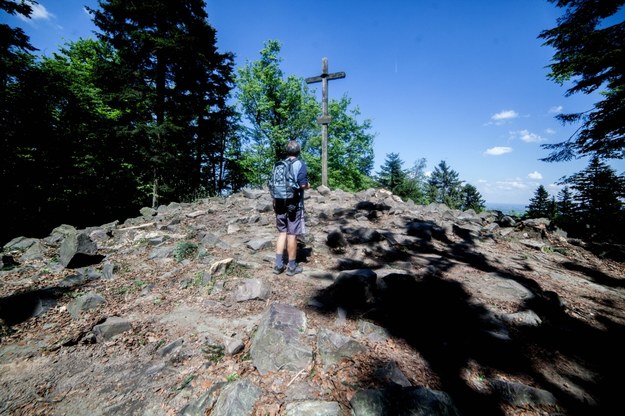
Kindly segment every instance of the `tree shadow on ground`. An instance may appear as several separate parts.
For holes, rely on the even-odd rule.
[[[614,278],[598,270],[587,267],[571,261],[566,262],[562,264],[567,270],[576,271],[580,272],[590,278],[594,282],[601,285],[609,287],[617,288],[621,288],[625,287],[625,282]]]
[[[536,281],[489,261],[476,250],[473,234],[464,227],[452,227],[453,233],[462,240],[454,243],[436,224],[429,222],[406,221],[405,235],[418,238],[397,243],[401,238],[387,231],[378,242],[354,238],[351,243],[366,245],[372,261],[352,259],[337,261],[337,270],[364,268],[375,269],[372,264],[384,265],[397,261],[418,265],[419,275],[412,269],[403,273],[391,273],[379,279],[363,274],[341,274],[334,284],[318,292],[314,302],[322,313],[334,314],[339,307],[347,312],[348,318],[369,320],[385,328],[392,336],[403,339],[423,357],[441,382],[441,390],[449,393],[461,414],[503,415],[505,405],[499,395],[472,387],[462,375],[471,363],[477,363],[488,378],[496,378],[503,373],[527,380],[534,386],[551,392],[557,398],[560,408],[544,409],[549,412],[565,410],[563,414],[574,415],[601,414],[614,407],[623,369],[624,327],[605,317],[605,330],[600,330],[566,313],[556,294],[543,291]],[[459,282],[444,278],[459,264],[515,281],[531,291],[533,295],[524,306],[538,314],[543,324],[537,327],[506,324],[473,298]],[[613,278],[585,268],[571,261],[567,268],[590,273],[597,282],[601,281],[609,286],[618,286]],[[551,367],[556,360],[569,362],[570,371],[557,374]],[[582,396],[574,390],[578,386],[590,395]]]
[[[0,320],[10,327],[21,323],[35,316],[39,316],[57,304],[58,300],[69,292],[73,291],[87,283],[89,281],[89,277],[79,272],[75,274],[67,276],[55,286],[51,286],[29,290],[14,294],[4,297],[0,297]]]

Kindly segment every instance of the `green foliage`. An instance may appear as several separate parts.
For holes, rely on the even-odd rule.
[[[561,182],[569,186],[571,190],[576,221],[578,226],[575,232],[584,237],[596,240],[616,239],[623,241],[623,224],[625,217],[623,202],[625,198],[625,177],[617,175],[615,171],[597,157],[593,157],[585,169],[565,179]],[[559,205],[563,206],[565,201],[561,200]]]
[[[391,153],[386,155],[385,163],[380,168],[380,172],[378,172],[377,179],[379,185],[392,192],[400,196],[402,186],[407,177],[407,173],[403,168],[403,160],[400,158],[398,153]]]
[[[558,115],[558,119],[565,123],[583,123],[575,135],[560,143],[542,145],[553,152],[543,160],[550,161],[570,160],[578,156],[595,155],[605,158],[623,158],[625,154],[625,73],[621,64],[625,61],[625,44],[623,12],[624,0],[549,0],[566,11],[558,21],[557,27],[541,32],[539,37],[545,40],[544,45],[554,48],[555,52],[548,77],[560,85],[568,82],[571,86],[567,91],[567,95],[578,93],[589,94],[603,88],[602,99],[596,103],[593,110],[578,113]]]
[[[361,115],[358,107],[350,109],[351,101],[346,95],[339,100],[330,100],[328,106],[332,121],[328,127],[328,184],[330,188],[338,188],[347,191],[358,191],[369,188],[374,184],[370,176],[373,167],[374,159],[373,145],[374,135],[370,133],[371,121],[367,119],[360,124],[357,119]],[[311,138],[307,147],[307,155],[319,154],[318,162],[308,164],[313,167],[311,174],[313,183],[317,183],[316,167],[321,165],[320,159],[321,149],[321,135]]]
[[[453,209],[459,209],[463,210],[472,209],[478,213],[485,209],[485,202],[475,186],[467,184],[463,186],[458,173],[448,167],[445,161],[441,161],[428,180],[425,173],[426,162],[424,158],[417,160],[411,169],[407,170],[402,169],[403,162],[397,153],[389,153],[377,176],[378,184],[405,199],[409,199],[418,204],[428,204],[432,202],[443,203]]]
[[[478,213],[485,209],[485,202],[476,187],[470,184],[465,184],[461,190],[461,201],[460,210],[466,210],[471,209]]]
[[[226,377],[227,382],[232,382],[236,381],[241,377],[235,372],[230,374]]]
[[[139,180],[152,190],[152,205],[156,206],[159,201],[167,202],[194,191],[202,185],[208,184],[210,193],[220,193],[225,186],[226,153],[235,130],[231,125],[235,112],[225,103],[233,85],[233,54],[217,52],[215,29],[208,24],[203,0],[190,0],[176,2],[139,0],[131,2],[120,0],[99,1],[101,9],[93,10],[94,22],[101,31],[99,38],[114,47],[120,59],[108,62],[98,72],[107,83],[103,85],[111,104],[123,114],[123,122],[116,126],[118,134],[134,145],[139,156]]]
[[[281,60],[279,56],[281,45],[276,41],[268,41],[260,52],[260,60],[245,64],[239,71],[237,82],[238,92],[237,97],[240,111],[246,122],[242,131],[245,141],[238,163],[239,170],[249,184],[259,187],[265,185],[274,162],[285,157],[284,149],[288,140],[297,140],[302,148],[301,156],[308,164],[309,183],[320,183],[321,171],[321,130],[316,120],[321,111],[319,103],[301,78],[285,76],[280,67]],[[373,134],[369,132],[372,123],[368,120],[358,121],[360,113],[357,107],[350,110],[351,100],[345,96],[338,100],[330,100],[328,107],[332,120],[328,128],[328,186],[349,191],[363,190],[372,185],[369,175],[373,166]]]
[[[182,390],[190,384],[196,377],[196,375],[194,374],[189,374],[176,389],[177,391]]]
[[[441,161],[435,168],[428,181],[429,187],[430,198],[432,202],[442,203],[453,209],[460,209],[462,205],[462,182],[459,178],[459,174],[448,166],[445,161]]]
[[[5,186],[0,203],[0,211],[14,213],[2,231],[2,240],[16,233],[36,235],[64,221],[79,226],[125,218],[152,199],[152,203],[174,201],[199,191],[212,195],[240,189],[244,185],[236,163],[241,146],[234,123],[237,115],[227,103],[233,84],[233,55],[217,53],[215,30],[208,24],[203,0],[187,0],[183,2],[111,0],[98,2],[101,9],[93,11],[94,21],[101,30],[97,40],[81,40],[67,44],[52,56],[34,61],[26,35],[2,24],[0,30],[11,34],[0,39],[0,74],[6,77],[0,81],[0,128],[3,133],[0,149],[3,159],[0,170]],[[3,1],[0,7],[11,12],[31,12],[27,4]]]
[[[281,59],[279,55],[281,46],[279,42],[272,40],[265,43],[265,47],[260,52],[260,60],[249,63],[239,69],[236,83],[238,88],[237,98],[241,113],[248,125],[243,131],[246,142],[245,150],[239,163],[241,171],[250,185],[261,186],[267,181],[273,165],[276,161],[285,157],[284,149],[289,140],[298,140],[304,150],[309,138],[315,130],[315,121],[317,110],[317,105],[313,97],[303,85],[301,79],[292,76],[285,78],[280,66]]]
[[[219,345],[208,345],[201,348],[202,352],[206,355],[207,359],[213,363],[217,363],[225,356],[224,347]]]
[[[427,205],[429,201],[427,194],[427,179],[425,170],[426,168],[427,162],[425,158],[421,158],[415,162],[412,168],[407,171],[407,175],[402,185],[400,185],[400,193],[404,198],[409,199],[418,204]]]
[[[551,206],[551,198],[548,192],[542,184],[536,190],[534,196],[530,200],[530,204],[526,207],[527,211],[526,216],[529,218],[549,218],[552,211]]]
[[[180,262],[185,259],[192,257],[196,254],[198,250],[198,246],[191,242],[186,241],[182,241],[177,244],[174,251],[174,256],[177,262]]]
[[[570,230],[574,228],[576,223],[575,214],[576,207],[571,190],[567,185],[559,191],[556,203],[556,215],[554,221],[556,226],[566,230]]]

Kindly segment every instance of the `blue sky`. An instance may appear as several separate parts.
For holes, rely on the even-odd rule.
[[[304,78],[320,74],[322,57],[328,58],[330,72],[345,72],[347,77],[329,82],[329,99],[347,95],[360,110],[362,118],[371,119],[374,134],[375,174],[389,153],[399,153],[406,169],[422,158],[427,159],[427,169],[431,170],[443,160],[460,175],[461,179],[476,186],[488,204],[506,203],[526,205],[541,183],[555,197],[558,191],[557,180],[586,168],[588,160],[553,163],[539,161],[549,154],[539,145],[559,142],[568,138],[578,126],[563,126],[553,117],[560,112],[576,112],[590,109],[599,96],[577,95],[565,98],[566,86],[559,86],[546,78],[553,51],[536,38],[542,30],[554,27],[562,10],[545,0],[464,1],[460,0],[420,1],[329,1],[304,2],[293,0],[207,0],[209,23],[216,29],[218,49],[235,53],[237,68],[257,59],[266,41],[277,40],[282,43],[283,73]],[[31,38],[31,43],[47,56],[66,41],[92,37],[95,27],[82,6],[97,8],[97,0],[40,0],[30,21],[2,14],[1,19],[11,25],[22,27]],[[621,160],[609,163],[620,175],[625,171],[625,162]],[[317,97],[321,99],[320,84],[313,84]]]

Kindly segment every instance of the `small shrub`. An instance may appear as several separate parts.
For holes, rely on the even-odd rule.
[[[197,253],[198,247],[195,243],[184,241],[178,243],[175,249],[174,254],[176,261],[179,262],[187,258],[193,257]]]
[[[229,382],[231,382],[235,381],[239,379],[239,375],[235,372],[236,373],[231,373],[231,374],[227,376],[226,380]]]

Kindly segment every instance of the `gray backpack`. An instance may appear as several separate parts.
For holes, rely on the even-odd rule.
[[[293,199],[299,186],[293,173],[293,163],[298,159],[293,159],[287,158],[287,159],[276,162],[273,168],[271,176],[268,185],[272,198],[284,200]]]

